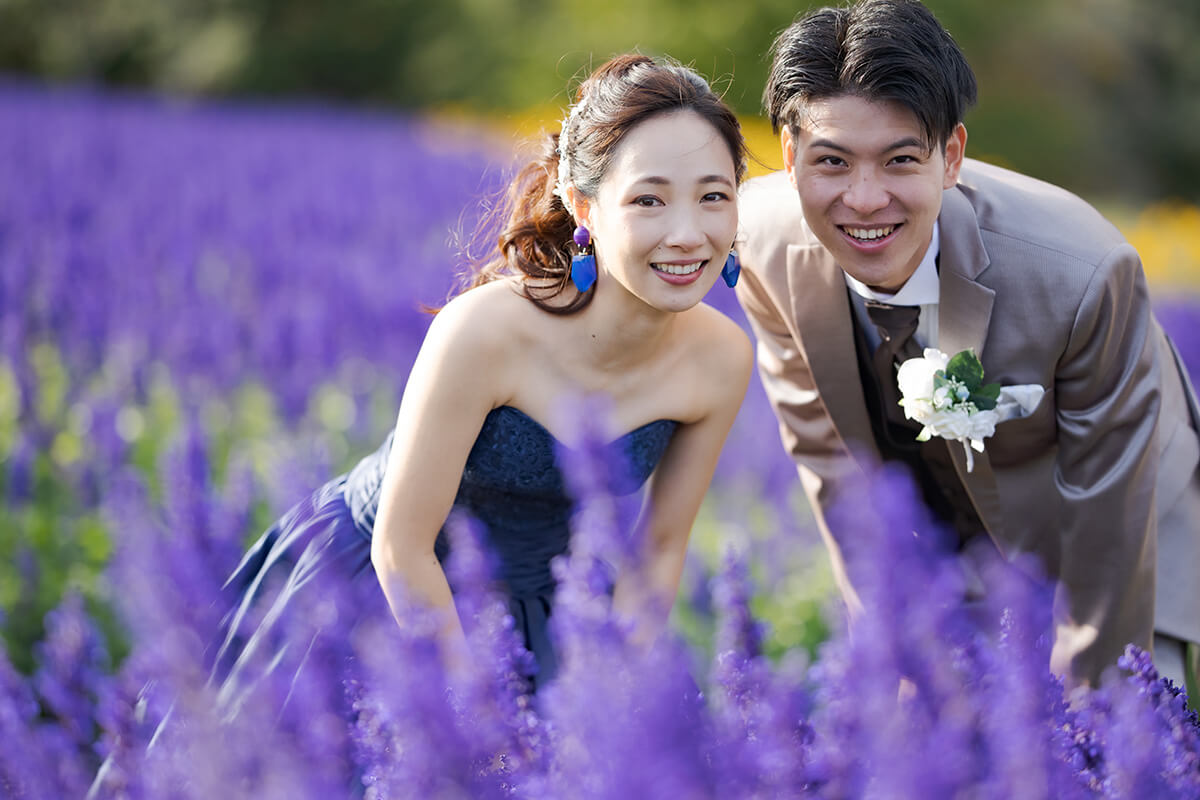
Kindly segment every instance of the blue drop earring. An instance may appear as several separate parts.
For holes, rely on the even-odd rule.
[[[738,280],[741,267],[736,252],[731,250],[721,271],[721,275],[727,286],[731,288],[735,286]]]
[[[580,251],[573,256],[571,262],[571,279],[579,292],[583,293],[589,290],[597,279],[597,268],[589,230],[581,224],[574,230],[573,239]]]

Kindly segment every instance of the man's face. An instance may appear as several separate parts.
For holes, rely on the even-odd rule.
[[[797,137],[786,126],[781,135],[785,165],[799,194],[805,218],[815,234],[847,273],[870,287],[889,292],[897,291],[917,269],[931,240],[934,223],[940,211],[943,191],[956,185],[966,142],[966,129],[960,124],[950,137],[944,150],[927,142],[915,115],[902,105],[890,101],[874,102],[854,96],[836,96],[809,103]]]

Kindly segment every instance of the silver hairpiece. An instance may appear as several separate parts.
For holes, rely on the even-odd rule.
[[[579,109],[583,103],[582,99],[569,109],[562,122],[561,129],[557,144],[558,159],[557,178],[553,193],[559,197],[564,206],[574,218],[575,210],[568,196],[567,188],[571,184],[568,154],[569,142],[568,133],[572,119],[577,117]]]

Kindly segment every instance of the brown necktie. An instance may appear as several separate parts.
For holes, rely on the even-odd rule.
[[[898,364],[909,358],[920,357],[923,351],[914,337],[918,325],[920,308],[916,306],[894,306],[867,299],[864,304],[869,317],[878,330],[881,341],[873,356],[873,364],[880,387],[884,410],[888,418],[894,422],[907,424],[902,409],[899,405],[900,395],[896,377]]]
[[[906,418],[898,402],[900,398],[896,377],[898,364],[909,358],[921,356],[924,352],[914,337],[918,325],[919,307],[890,305],[864,299],[865,310],[880,334],[880,343],[873,356],[873,367],[880,390],[883,418],[879,433],[895,452],[914,447],[916,431],[922,426]],[[957,475],[945,440],[936,438],[920,444],[919,455],[932,484],[922,483],[926,500],[941,519],[953,526],[964,540],[984,530],[970,498]],[[888,423],[901,425],[913,432],[906,437]],[[899,435],[904,441],[896,441]]]

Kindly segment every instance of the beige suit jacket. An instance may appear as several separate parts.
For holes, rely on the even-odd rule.
[[[938,348],[950,354],[972,347],[981,359],[989,382],[1042,385],[1047,391],[1032,415],[1000,424],[968,473],[961,447],[950,447],[957,472],[996,547],[1008,557],[1032,553],[1058,582],[1060,608],[1051,667],[1058,673],[1093,682],[1130,641],[1149,650],[1153,629],[1200,642],[1200,481],[1196,477],[1200,448],[1195,400],[1169,342],[1154,319],[1138,255],[1115,228],[1082,200],[1057,187],[968,159],[955,188],[945,191],[940,216]],[[871,431],[856,362],[852,322],[843,273],[803,220],[799,199],[784,172],[749,181],[742,192],[738,249],[744,267],[737,295],[756,333],[760,376],[778,417],[783,443],[795,460],[844,591],[851,592],[841,558],[841,540],[853,531],[830,531],[824,512],[879,453]],[[1155,612],[1156,558],[1190,579],[1161,584]],[[1171,529],[1156,530],[1171,511]]]

